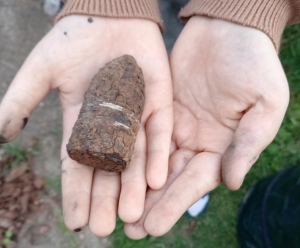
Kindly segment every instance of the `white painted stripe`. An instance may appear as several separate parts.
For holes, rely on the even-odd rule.
[[[120,106],[112,103],[102,102],[104,103],[98,104],[101,106],[110,108],[116,110],[122,111],[123,109],[124,108]]]
[[[129,115],[131,117],[132,117],[133,120],[139,124],[140,124],[140,121],[136,119],[134,113],[129,113],[131,114],[126,114]]]
[[[121,123],[117,122],[115,122],[114,125],[117,126],[121,126],[127,129],[129,129],[129,127]]]

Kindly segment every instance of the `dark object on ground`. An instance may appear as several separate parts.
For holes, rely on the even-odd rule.
[[[180,9],[184,7],[188,2],[188,0],[170,0],[166,1],[164,0],[160,0],[159,5],[162,16],[166,30],[163,35],[164,42],[168,52],[170,54],[176,40],[183,28],[184,24],[179,20],[178,16]]]
[[[134,58],[128,55],[125,55],[106,64],[104,68],[100,69],[98,73],[94,78],[89,89],[85,94],[84,101],[78,119],[73,127],[73,131],[67,146],[67,150],[70,157],[82,164],[110,171],[120,172],[126,168],[130,161],[133,151],[136,138],[140,125],[144,104],[144,81],[142,71],[138,66]]]
[[[300,248],[300,166],[293,166],[282,171],[270,177],[264,179],[257,183],[248,193],[240,210],[238,222],[238,233],[239,243],[241,248],[280,248],[284,247],[293,248]]]

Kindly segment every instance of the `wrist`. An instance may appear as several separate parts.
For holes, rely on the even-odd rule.
[[[182,20],[188,20],[191,16],[198,15],[225,20],[260,30],[269,36],[277,50],[279,49],[280,39],[285,26],[291,19],[293,15],[293,9],[290,1],[286,0],[271,1],[269,0],[251,0],[247,1],[231,0],[216,1],[206,0],[191,0],[189,4],[179,13]]]
[[[201,47],[209,47],[211,51],[221,51],[225,53],[228,49],[236,53],[240,52],[245,53],[246,49],[250,61],[253,54],[262,53],[266,48],[275,52],[273,44],[270,38],[266,34],[259,30],[254,28],[248,27],[228,21],[217,19],[200,16],[193,16],[188,21],[179,38],[179,39],[191,41],[190,47],[201,49]]]
[[[143,37],[157,36],[162,37],[158,24],[152,21],[146,19],[132,18],[121,18],[92,16],[86,15],[80,15],[75,14],[66,16],[58,21],[54,28],[60,32],[65,32],[69,33],[72,29],[73,34],[77,33],[83,35],[83,33],[88,37],[98,37],[103,39],[108,37],[116,39],[118,37],[126,37],[126,39],[131,39],[132,37],[136,37],[135,39]]]

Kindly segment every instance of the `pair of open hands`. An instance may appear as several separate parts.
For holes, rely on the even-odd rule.
[[[93,17],[93,22],[89,22],[87,16],[73,16],[64,17],[37,45],[25,62],[13,81],[0,106],[0,133],[2,142],[7,142],[15,138],[20,133],[26,119],[47,93],[52,89],[58,88],[63,109],[62,176],[63,209],[66,226],[71,230],[79,231],[88,225],[92,232],[99,236],[107,236],[114,230],[117,212],[125,224],[124,230],[127,236],[134,239],[139,239],[149,234],[156,236],[165,234],[191,205],[222,182],[230,189],[239,189],[246,174],[263,150],[274,138],[279,128],[288,105],[289,93],[287,81],[271,40],[261,31],[224,21],[200,17],[192,17],[184,28],[175,45],[169,61],[159,28],[154,22],[140,19],[120,19]],[[79,164],[67,157],[66,146],[83,101],[83,97],[92,79],[99,69],[111,60],[125,54],[133,55],[144,72],[145,84],[145,104],[142,120],[130,166],[123,173],[109,173]]]

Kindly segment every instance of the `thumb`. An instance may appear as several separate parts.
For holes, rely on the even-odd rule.
[[[238,127],[234,134],[233,140],[225,152],[222,159],[222,179],[227,188],[233,190],[237,190],[242,184],[245,176],[252,166],[257,160],[260,154],[272,141],[275,137],[279,129],[288,105],[288,89],[282,94],[280,99],[276,98],[277,103],[270,107],[270,103],[267,104],[265,100],[261,100],[259,101],[243,115]]]
[[[45,63],[40,55],[35,49],[29,56],[15,77],[3,99],[0,106],[0,143],[5,143],[15,139],[26,125],[30,115],[34,109],[38,104],[50,90],[50,81],[49,72]]]

